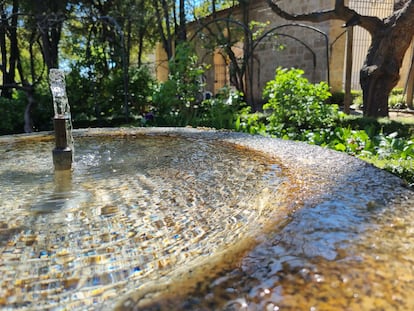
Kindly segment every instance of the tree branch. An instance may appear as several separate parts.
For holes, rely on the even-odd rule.
[[[360,15],[355,11],[344,5],[344,0],[335,0],[335,9],[317,11],[315,12],[300,14],[292,14],[282,10],[278,4],[275,3],[280,1],[278,0],[267,0],[268,4],[273,11],[278,15],[283,18],[287,20],[303,21],[316,22],[321,22],[331,20],[341,20],[345,22],[344,27],[352,26],[357,25],[365,29],[372,34],[378,31],[384,24],[380,19],[376,17]]]

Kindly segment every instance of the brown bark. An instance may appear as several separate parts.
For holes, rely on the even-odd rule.
[[[29,133],[33,132],[33,127],[32,112],[36,104],[36,102],[34,98],[34,92],[33,87],[26,92],[27,96],[28,103],[27,103],[24,115],[24,129],[25,133]]]
[[[61,35],[61,31],[63,26],[64,16],[58,13],[51,13],[50,15],[38,14],[36,17],[37,27],[39,28],[39,32],[42,43],[43,50],[43,56],[48,69],[54,68],[58,68],[58,47]]]
[[[414,3],[411,1],[407,1],[402,8],[396,11],[389,18],[385,19],[382,27],[378,27],[377,31],[372,34],[372,42],[365,61],[360,73],[360,81],[363,92],[363,100],[364,104],[363,111],[365,116],[382,117],[388,116],[388,101],[389,95],[392,90],[397,84],[400,78],[400,70],[406,52],[412,40],[414,23]]]
[[[180,0],[179,3],[179,16],[178,35],[177,33],[178,41],[181,42],[185,42],[187,38],[186,30],[186,26],[185,7],[185,2],[184,0]]]
[[[13,6],[10,18],[9,18],[4,10],[3,5],[1,8],[2,15],[1,18],[1,29],[2,27],[0,45],[2,57],[1,71],[3,78],[3,86],[1,94],[2,96],[7,98],[11,98],[13,86],[15,83],[16,66],[19,59],[19,51],[17,33],[18,18],[18,14],[19,8],[18,1],[14,0],[13,2]],[[8,38],[9,46],[6,44]]]

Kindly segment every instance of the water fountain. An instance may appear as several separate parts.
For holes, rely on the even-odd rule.
[[[305,144],[229,132],[181,128],[132,128],[128,129],[95,129],[75,130],[76,152],[73,167],[62,175],[51,169],[54,136],[46,133],[0,137],[0,198],[0,307],[9,310],[137,310],[251,310],[370,309],[413,309],[414,302],[410,295],[414,290],[414,227],[412,223],[414,200],[413,192],[401,186],[400,179],[347,155]],[[60,176],[66,183],[55,181]]]
[[[70,170],[72,166],[73,154],[73,146],[72,127],[70,109],[66,93],[66,89],[64,71],[57,69],[51,69],[49,75],[50,85],[50,89],[53,97],[54,115],[55,143],[56,144],[53,150],[53,163],[56,171],[61,171]]]

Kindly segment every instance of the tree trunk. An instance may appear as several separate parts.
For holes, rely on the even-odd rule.
[[[2,26],[0,45],[2,58],[1,71],[3,78],[3,85],[4,87],[1,92],[1,96],[7,98],[12,99],[12,91],[16,83],[15,81],[16,69],[16,64],[19,58],[19,50],[17,32],[18,18],[18,14],[19,10],[18,1],[13,1],[13,6],[11,14],[11,23],[9,26],[7,19],[6,12],[4,11],[4,7],[2,7],[2,19],[1,28]],[[7,37],[10,40],[7,44]]]
[[[24,117],[24,129],[25,133],[29,133],[33,132],[33,123],[31,115],[36,103],[34,96],[34,88],[30,88],[30,89],[26,91],[28,102],[25,110]]]
[[[384,117],[388,116],[388,100],[390,92],[397,83],[399,79],[399,70],[402,60],[399,60],[394,50],[391,46],[391,41],[387,35],[379,36],[373,36],[372,43],[370,47],[364,64],[360,72],[360,82],[363,93],[363,110],[364,116],[375,117]]]
[[[397,84],[400,78],[400,71],[406,50],[407,50],[411,41],[411,36],[408,37],[404,29],[393,27],[385,27],[372,35],[372,42],[367,54],[365,62],[360,72],[360,82],[363,93],[363,100],[364,104],[363,109],[364,116],[373,117],[387,117],[389,112],[388,105],[389,96],[392,90]]]
[[[185,42],[187,38],[186,29],[186,23],[185,6],[185,2],[184,0],[180,0],[179,5],[179,18],[178,35],[178,41],[181,42]]]

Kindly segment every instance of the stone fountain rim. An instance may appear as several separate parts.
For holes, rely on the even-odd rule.
[[[333,177],[337,179],[341,176],[359,172],[363,169],[367,169],[378,175],[379,178],[384,178],[399,185],[403,182],[401,179],[389,173],[379,169],[359,159],[341,152],[336,151],[326,148],[301,142],[280,139],[224,130],[217,130],[209,128],[169,127],[134,127],[130,128],[99,128],[77,129],[73,130],[73,135],[76,140],[77,137],[100,136],[131,136],[138,135],[179,136],[185,138],[189,138],[204,139],[212,141],[221,141],[230,143],[250,149],[278,159],[283,166],[288,169],[317,171],[318,179],[323,178]],[[35,132],[37,133],[8,135],[0,136],[0,145],[2,144],[20,141],[20,142],[36,140],[53,140],[53,132]]]

